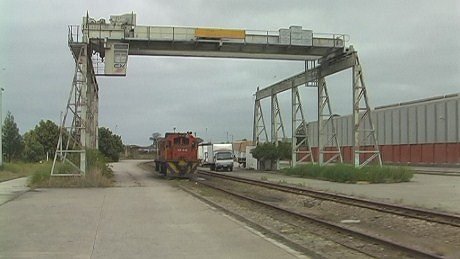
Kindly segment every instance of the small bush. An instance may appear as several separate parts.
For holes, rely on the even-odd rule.
[[[368,166],[360,168],[356,168],[352,165],[346,164],[339,164],[327,166],[321,166],[312,164],[283,169],[280,172],[286,175],[301,177],[306,178],[317,179],[345,183],[355,183],[359,181],[364,181],[372,183],[385,183],[408,182],[413,177],[413,173],[410,169],[403,167],[393,167],[385,166],[381,167],[377,166]]]

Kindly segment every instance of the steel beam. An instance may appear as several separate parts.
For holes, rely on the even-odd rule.
[[[321,77],[325,77],[349,68],[354,67],[356,57],[356,53],[351,46],[350,49],[342,55],[332,58],[332,59],[323,61],[320,65],[316,67],[300,73],[262,89],[256,93],[256,100],[259,100],[270,97],[271,95],[280,93],[289,90],[293,87],[295,87],[317,80]]]
[[[241,47],[225,48],[217,44],[213,44],[214,47],[207,49],[189,49],[185,47],[180,49],[152,49],[152,43],[150,43],[150,47],[146,44],[141,46],[136,42],[129,41],[130,46],[129,55],[152,56],[171,56],[194,57],[219,58],[233,58],[256,59],[279,60],[307,60],[318,59],[324,54],[328,54],[331,48],[318,48],[315,52],[297,51],[288,51],[286,52],[277,50],[267,51],[268,48],[264,45],[257,48],[248,49],[241,45]],[[289,49],[284,47],[281,49]],[[177,45],[179,44],[175,43],[173,44]]]

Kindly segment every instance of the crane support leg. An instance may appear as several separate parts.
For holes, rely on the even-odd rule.
[[[371,110],[363,77],[362,68],[356,53],[355,55],[355,63],[352,68],[353,72],[353,120],[354,124],[353,129],[353,162],[356,168],[362,167],[368,164],[374,160],[376,160],[381,167],[382,163],[381,154],[379,148],[378,141],[371,116]],[[367,143],[368,148],[364,149],[362,143]],[[361,157],[363,161],[361,163]],[[368,122],[366,126],[366,121]]]
[[[75,70],[71,88],[65,112],[60,125],[60,133],[51,171],[51,176],[84,176],[87,171],[87,157],[86,151],[89,149],[98,149],[98,87],[91,60],[91,52],[88,44],[79,43],[77,44],[69,44],[75,60]],[[64,164],[70,165],[73,170],[61,170]]]
[[[268,135],[266,129],[262,111],[260,100],[255,100],[254,113],[253,134],[253,142],[256,146],[257,145],[261,142],[263,142],[260,135],[264,134],[265,140],[266,141],[268,141]]]
[[[343,162],[343,158],[341,152],[340,146],[337,137],[335,124],[329,97],[326,84],[326,81],[324,77],[320,77],[318,81],[318,137],[318,161],[319,165],[325,165],[335,160],[341,163]],[[326,145],[330,147],[330,151],[325,149]],[[329,157],[327,161],[323,161],[325,156]],[[325,111],[327,108],[327,112]]]

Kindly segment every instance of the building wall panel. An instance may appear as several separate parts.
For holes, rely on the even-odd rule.
[[[425,105],[425,113],[426,117],[425,120],[426,126],[425,124],[426,132],[426,139],[422,142],[425,143],[432,143],[436,142],[435,136],[436,134],[436,122],[437,124],[436,115],[436,107],[434,103],[430,104]]]
[[[458,143],[447,143],[446,145],[446,149],[447,163],[453,164],[454,163],[460,163],[460,144]]]
[[[341,148],[344,162],[351,162],[352,160],[352,147],[350,146],[346,146]]]
[[[422,162],[421,155],[422,149],[420,144],[414,144],[416,145],[411,145],[411,154],[410,161],[413,163],[420,163]]]
[[[418,133],[417,128],[417,110],[415,106],[411,106],[413,107],[408,107],[408,113],[409,123],[408,127],[409,137],[409,144],[413,143],[417,143],[417,137]]]
[[[391,129],[392,135],[391,143],[389,143],[387,144],[401,143],[400,138],[401,127],[400,126],[400,111],[399,109],[395,109],[390,112],[392,112],[391,117],[392,115],[391,127],[392,125],[392,131]]]
[[[416,143],[424,143],[426,140],[426,118],[425,113],[426,115],[426,110],[425,106],[421,105],[417,105],[416,108],[416,122],[417,134]]]
[[[458,111],[459,101],[457,101],[451,100],[446,103],[446,116],[447,138],[447,142],[460,142],[460,137],[458,136],[459,132],[460,123],[460,119],[458,119],[460,115],[460,112]]]
[[[460,144],[456,143],[444,143],[442,144],[415,144],[393,145],[382,145],[379,147],[382,154],[382,159],[384,163],[420,164],[442,164],[446,163],[453,164],[460,164]],[[344,162],[348,163],[352,163],[354,157],[351,146],[343,146],[341,150]],[[312,151],[315,161],[318,161],[318,148],[313,146]],[[360,154],[360,160],[363,161],[369,157],[369,154]],[[362,150],[371,150],[372,146],[364,146]],[[325,161],[332,156],[328,154],[324,156]],[[326,150],[334,150],[331,148],[326,148]]]
[[[341,117],[337,120],[340,121],[341,129],[340,134],[338,137],[339,142],[341,146],[345,146],[349,143],[347,143],[348,137],[348,129],[347,120]]]
[[[394,161],[393,156],[393,147],[390,145],[382,145],[380,149],[383,161],[389,161],[393,162]]]
[[[443,97],[435,98],[383,107],[375,110],[371,113],[376,131],[378,140],[383,156],[383,160],[387,162],[439,164],[448,163],[460,163],[460,95],[452,95]],[[342,149],[344,161],[353,162],[352,146],[353,142],[353,119],[351,115],[335,118],[338,139]],[[309,123],[312,143],[313,147],[317,146],[317,126],[316,122]],[[372,142],[366,141],[362,145],[370,145]],[[365,128],[370,127],[366,119]],[[326,146],[331,146],[334,142],[329,142]],[[330,134],[332,128],[328,126],[328,131]]]
[[[400,145],[400,152],[401,156],[400,159],[401,163],[407,163],[411,162],[411,145],[407,144],[403,145]]]
[[[434,163],[434,144],[421,144],[421,163],[426,164],[430,164]]]
[[[440,103],[436,103],[435,106],[436,113],[434,118],[436,127],[435,130],[435,143],[443,143],[447,142],[447,129],[446,106],[447,102],[442,102]]]
[[[347,145],[353,146],[353,129],[354,125],[353,118],[352,116],[348,116],[346,117],[348,128]]]
[[[392,114],[391,110],[387,110],[385,111],[384,112],[384,142],[381,144],[387,145],[391,144],[392,136]]]
[[[438,144],[434,144],[434,157],[433,162],[440,163],[447,163],[447,144],[445,143],[436,143]]]
[[[348,131],[347,133],[348,128],[347,121],[341,117],[336,120],[339,122],[340,122],[340,135],[338,136],[339,140],[339,144],[342,146],[346,146],[348,135]]]
[[[401,149],[402,145],[392,145],[393,149],[393,162],[396,163],[401,163]]]
[[[409,142],[409,129],[408,127],[409,123],[408,112],[408,108],[406,107],[404,107],[400,109],[400,144],[408,144]]]

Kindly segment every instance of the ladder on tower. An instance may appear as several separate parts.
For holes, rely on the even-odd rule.
[[[84,57],[86,56],[87,44],[79,43],[74,43],[69,45],[75,61],[75,69],[72,84],[67,103],[66,109],[62,118],[59,136],[51,171],[51,176],[84,176],[86,172],[86,151],[81,141],[85,136],[86,122],[85,121],[86,112],[84,111],[86,103],[86,99],[87,79],[85,70]]]

